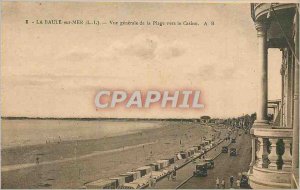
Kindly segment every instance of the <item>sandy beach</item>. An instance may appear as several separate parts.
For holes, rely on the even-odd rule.
[[[176,152],[200,143],[202,136],[210,136],[214,131],[212,127],[201,125],[197,123],[165,122],[155,122],[156,127],[145,128],[128,134],[108,137],[104,137],[97,139],[79,139],[52,143],[10,147],[2,150],[2,188],[81,188],[85,183],[102,178],[112,177],[124,172],[128,171],[160,159],[167,158]]]

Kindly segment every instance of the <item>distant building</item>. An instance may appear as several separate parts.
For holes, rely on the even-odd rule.
[[[256,73],[259,80],[258,105],[256,112],[256,120],[251,130],[252,138],[252,160],[250,165],[249,176],[250,186],[255,189],[257,188],[261,189],[274,188],[278,189],[285,188],[299,188],[299,93],[299,4],[286,4],[274,3],[272,4],[262,3],[251,4],[251,15],[255,23],[255,27],[257,31],[259,60],[259,68]],[[277,48],[281,50],[282,54],[282,63],[276,63],[281,64],[282,88],[282,95],[281,100],[272,101],[268,101],[268,48]],[[268,121],[268,107],[274,109],[273,113],[274,117],[272,121]]]
[[[203,116],[200,118],[200,122],[203,124],[208,124],[210,121],[211,117],[209,116]]]

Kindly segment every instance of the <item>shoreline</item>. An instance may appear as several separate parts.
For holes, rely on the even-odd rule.
[[[7,167],[14,164],[35,163],[36,154],[41,154],[39,162],[51,161],[63,159],[70,159],[65,161],[57,163],[51,163],[44,165],[34,164],[37,166],[9,171],[2,171],[2,188],[42,188],[46,183],[52,188],[80,188],[84,183],[102,178],[116,176],[122,172],[129,171],[143,165],[151,163],[159,159],[166,158],[181,150],[188,148],[192,145],[198,144],[203,136],[210,136],[214,131],[213,127],[194,124],[171,122],[165,126],[155,129],[145,130],[141,135],[138,133],[119,137],[88,141],[75,141],[64,144],[54,144],[55,146],[48,145],[38,146],[29,150],[23,147],[18,151],[8,152],[2,153],[3,160],[2,165]],[[95,152],[101,150],[111,150],[119,147],[118,151],[114,151],[104,154],[97,155]],[[120,148],[128,145],[132,145],[137,147],[129,148],[122,150]],[[81,159],[74,159],[75,156],[79,157],[82,156]],[[147,143],[143,146],[137,146],[135,145]],[[149,144],[154,141],[158,143]],[[83,156],[88,154],[92,156]]]

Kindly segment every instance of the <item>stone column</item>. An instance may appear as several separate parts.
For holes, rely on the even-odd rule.
[[[269,24],[265,22],[256,22],[255,25],[257,31],[258,43],[259,63],[258,70],[257,70],[259,81],[258,88],[258,100],[257,117],[255,123],[255,125],[264,125],[268,124],[268,118],[267,113],[268,105],[267,107],[268,99],[268,57],[267,36],[267,30],[269,26]]]
[[[251,159],[250,168],[251,173],[252,173],[254,164],[255,164],[256,160],[256,139],[254,135],[251,135],[251,139],[252,151]]]
[[[292,128],[293,116],[293,94],[294,88],[293,84],[294,80],[294,72],[293,74],[294,67],[293,69],[292,55],[291,51],[288,51],[287,54],[287,90],[287,101],[286,108],[287,106],[286,119],[287,117],[286,123],[286,127],[288,128]]]
[[[294,106],[294,110],[293,131],[293,137],[292,156],[292,166],[293,170],[297,170],[299,167],[299,23],[299,16],[300,15],[296,14],[295,23],[295,30],[296,35],[295,40],[295,49],[296,55],[298,60],[294,59]]]
[[[284,105],[285,100],[284,95],[285,97],[284,92],[284,87],[285,89],[284,82],[285,72],[286,68],[285,66],[284,59],[281,66],[280,75],[281,73],[281,105],[280,103],[281,108],[279,109],[281,109],[280,122],[280,127],[284,127],[284,116],[285,114]],[[284,54],[284,52],[282,49],[282,53]]]

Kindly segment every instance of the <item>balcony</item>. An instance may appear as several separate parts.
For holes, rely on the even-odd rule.
[[[249,171],[249,182],[251,187],[255,189],[280,188],[291,188],[292,159],[291,150],[292,136],[293,132],[292,129],[280,128],[268,126],[268,127],[251,128],[251,133],[253,136],[252,142],[253,144],[255,155],[252,155],[252,159],[251,168]]]
[[[270,3],[255,3],[251,4],[251,16],[254,21],[254,22],[258,22],[269,23],[269,28],[267,33],[268,39],[268,47],[271,48],[284,48],[288,45],[285,40],[282,31],[283,30],[287,37],[291,38],[292,34],[291,29],[293,25],[293,18],[295,14],[296,6],[296,4],[290,3],[285,4],[281,3],[272,3],[272,9]]]
[[[254,21],[261,21],[267,19],[267,16],[270,11],[270,8],[271,4],[269,3],[253,3],[251,6],[251,11],[252,17]],[[272,3],[273,8],[277,13],[278,16],[283,16],[283,14],[286,14],[291,9],[295,9],[296,5],[292,3]]]

